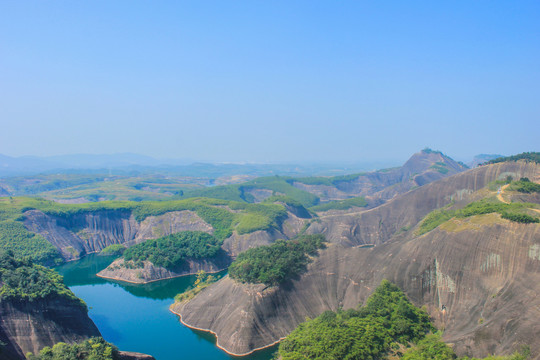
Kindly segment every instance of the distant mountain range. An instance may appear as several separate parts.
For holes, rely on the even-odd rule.
[[[477,155],[469,162],[467,164],[470,168],[474,168],[480,164],[487,162],[487,161],[502,157],[505,155],[495,154],[480,154],[478,155]]]
[[[69,172],[82,173],[105,173],[119,175],[136,175],[152,173],[168,176],[182,176],[216,178],[237,175],[266,176],[279,175],[302,176],[333,176],[397,166],[402,162],[397,160],[377,161],[369,161],[345,164],[338,161],[332,164],[309,163],[297,164],[210,163],[198,162],[188,159],[159,159],[149,156],[131,153],[122,153],[118,154],[79,154],[48,156],[44,157],[34,156],[13,157],[0,154],[0,177],[32,175],[43,173]],[[467,165],[474,168],[480,163],[502,156],[482,154],[474,157]]]
[[[329,176],[362,171],[397,165],[400,161],[374,161],[351,164],[263,164],[209,163],[195,162],[188,159],[159,159],[148,156],[130,153],[100,155],[84,154],[65,155],[42,157],[34,156],[12,157],[0,154],[0,177],[31,175],[42,173],[65,172],[112,173],[116,175],[133,175],[150,173],[163,175],[217,178],[225,176],[240,175],[265,176],[274,175],[325,175]]]

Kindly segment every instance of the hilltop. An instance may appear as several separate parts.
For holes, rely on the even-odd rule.
[[[369,172],[330,177],[291,177],[279,176],[258,178],[238,185],[221,186],[203,189],[190,190],[183,193],[184,198],[201,196],[248,202],[260,202],[274,195],[287,196],[299,202],[306,207],[312,207],[326,202],[343,200],[358,197],[366,197],[371,206],[375,206],[405,192],[433,181],[464,171],[466,167],[440,152],[429,149],[425,149],[414,155],[400,167]]]

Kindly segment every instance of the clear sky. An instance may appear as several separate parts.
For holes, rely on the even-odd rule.
[[[510,154],[540,149],[540,1],[255,1],[220,0],[214,1],[6,1],[0,1],[0,153],[13,156],[132,152],[159,157],[233,162],[358,161],[373,159],[403,159],[428,145],[461,160],[479,153]]]

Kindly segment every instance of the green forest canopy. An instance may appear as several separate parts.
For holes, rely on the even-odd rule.
[[[247,283],[259,283],[271,286],[277,285],[301,273],[306,269],[306,265],[310,262],[309,255],[315,255],[318,249],[324,248],[324,235],[316,234],[318,235],[305,235],[293,240],[279,240],[270,245],[253,248],[239,254],[237,258],[229,267],[229,276],[236,281]]]
[[[407,344],[411,342],[415,343],[422,339],[433,327],[426,312],[413,306],[398,287],[385,279],[369,298],[365,306],[357,310],[351,309],[337,312],[327,311],[318,317],[301,324],[284,340],[280,343],[279,354],[283,360],[317,359],[322,360],[345,359],[379,359],[386,355],[395,343]]]
[[[539,164],[540,162],[540,152],[525,152],[520,154],[504,157],[502,157],[490,160],[483,164],[492,164],[504,162],[523,160],[527,162],[533,162]]]
[[[32,301],[42,299],[59,297],[68,299],[86,308],[84,302],[78,298],[67,288],[63,282],[63,277],[55,271],[33,263],[28,260],[23,260],[15,259],[11,251],[0,250],[0,289],[0,299],[5,300]]]
[[[38,355],[28,354],[27,355],[28,360],[119,360],[120,358],[118,349],[113,345],[109,343],[102,338],[98,337],[94,337],[77,344],[67,344],[62,342],[55,344],[52,348],[46,347],[41,350]]]
[[[214,257],[218,254],[222,242],[212,235],[201,231],[184,231],[156,239],[151,239],[133,246],[125,250],[123,256],[126,261],[134,261],[137,267],[142,267],[142,261],[150,261],[152,264],[170,269],[174,269],[183,265],[186,259],[190,258],[193,259],[210,258]]]
[[[192,198],[184,200],[153,201],[141,202],[119,201],[107,201],[95,203],[73,204],[61,204],[39,198],[22,197],[0,198],[0,249],[12,250],[17,258],[29,257],[39,263],[49,265],[56,265],[64,261],[56,248],[41,236],[28,231],[23,225],[24,213],[29,210],[39,210],[51,216],[58,217],[69,220],[78,215],[100,212],[113,211],[117,213],[123,213],[127,216],[133,214],[138,222],[150,216],[157,216],[172,211],[190,210],[194,212],[213,227],[215,236],[221,240],[230,236],[235,229],[240,234],[245,234],[260,230],[267,230],[273,227],[279,227],[287,215],[284,205],[271,203],[253,204],[216,199],[198,198]]]
[[[380,285],[368,299],[365,306],[355,309],[328,311],[314,319],[302,323],[279,344],[278,354],[282,360],[333,360],[337,359],[352,360],[399,358],[406,360],[453,360],[457,358],[453,350],[442,341],[439,334],[433,334],[434,328],[427,313],[411,304],[402,291],[395,285],[384,279]],[[529,354],[528,347],[524,347],[521,352],[517,352],[510,356],[489,356],[483,360],[525,360]],[[459,360],[481,360],[464,357]]]

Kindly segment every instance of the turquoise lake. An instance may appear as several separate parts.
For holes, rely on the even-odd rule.
[[[178,316],[169,311],[169,307],[174,301],[174,296],[193,284],[196,276],[188,276],[141,285],[130,284],[111,281],[97,277],[96,273],[103,269],[112,262],[114,258],[90,255],[80,260],[66,264],[56,269],[64,276],[65,283],[75,294],[86,302],[89,308],[89,314],[106,340],[113,343],[121,350],[146,353],[152,355],[158,360],[190,360],[221,359],[270,360],[276,348],[262,350],[246,357],[233,357],[216,347],[213,334],[191,330],[180,323]]]

